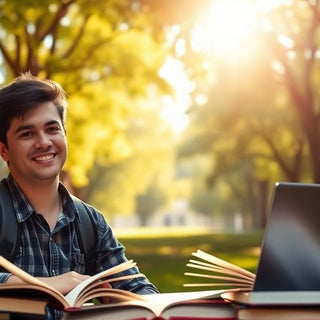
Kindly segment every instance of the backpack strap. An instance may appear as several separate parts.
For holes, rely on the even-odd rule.
[[[89,209],[85,204],[85,203],[76,197],[71,195],[78,210],[79,214],[77,223],[75,223],[77,235],[80,247],[81,252],[85,254],[86,273],[92,276],[95,272],[96,258],[96,246],[98,237],[97,236],[97,229],[92,217],[92,215]]]
[[[17,221],[16,216],[14,211],[12,199],[7,186],[5,180],[3,179],[0,184],[0,254],[13,263],[18,253],[19,248],[20,244],[19,229],[19,224]]]

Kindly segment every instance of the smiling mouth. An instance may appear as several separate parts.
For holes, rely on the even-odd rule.
[[[45,155],[34,157],[33,160],[36,161],[47,161],[53,159],[55,156],[55,154],[53,153]]]

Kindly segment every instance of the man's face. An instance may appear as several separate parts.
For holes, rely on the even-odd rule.
[[[59,178],[59,174],[66,160],[67,154],[67,143],[64,128],[55,105],[51,102],[45,102],[27,112],[23,118],[16,118],[11,122],[11,126],[7,132],[7,147],[0,141],[0,153],[4,161],[8,161],[10,172],[18,183],[23,184],[44,183],[51,182]]]

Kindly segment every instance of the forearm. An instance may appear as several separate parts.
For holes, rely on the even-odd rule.
[[[25,284],[25,281],[24,281],[20,278],[14,275],[10,274],[9,275],[6,282],[8,284],[18,285],[21,284]]]
[[[54,288],[63,294],[67,294],[69,292],[77,285],[88,278],[90,276],[79,274],[73,271],[67,273],[53,277],[37,277],[37,280],[38,279],[45,283]],[[6,279],[6,284],[20,285],[25,283],[23,280],[18,277],[14,275],[8,274],[0,274],[0,278],[3,275]]]

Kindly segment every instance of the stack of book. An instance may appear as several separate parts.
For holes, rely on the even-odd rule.
[[[105,283],[112,284],[113,281],[120,281],[129,277],[139,277],[139,274],[130,276],[114,277],[118,273],[130,268],[136,264],[132,260],[93,276],[81,283],[65,296],[50,286],[22,270],[4,258],[0,256],[0,265],[4,268],[24,281],[26,285],[18,285],[0,284],[0,309],[2,313],[21,314],[31,314],[36,319],[45,318],[45,310],[48,305],[64,311],[64,320],[93,319],[123,320],[136,319],[181,319],[185,318],[189,319],[212,320],[218,319],[231,320],[237,319],[236,312],[231,303],[225,301],[220,296],[224,290],[215,290],[169,293],[152,294],[143,296],[110,287],[101,286]],[[108,298],[109,303],[101,303],[101,298]]]
[[[237,316],[239,320],[320,320],[320,307],[292,307],[294,306],[288,307],[281,307],[277,306],[273,307],[254,307],[238,306]]]
[[[221,320],[270,320],[274,319],[291,320],[320,319],[320,300],[315,299],[313,304],[298,305],[281,303],[271,303],[266,300],[266,305],[245,304],[235,298],[237,295],[250,294],[255,280],[255,275],[248,271],[205,252],[199,250],[193,253],[187,267],[197,269],[197,272],[185,272],[187,276],[198,281],[186,283],[185,287],[214,287],[209,290],[153,294],[141,296],[127,291],[116,289],[111,286],[113,281],[120,281],[132,277],[139,277],[139,275],[116,277],[115,275],[135,265],[134,261],[129,261],[93,276],[79,284],[68,294],[64,296],[52,287],[25,272],[0,256],[0,266],[24,280],[25,285],[16,285],[0,284],[0,312],[12,314],[28,314],[33,315],[32,319],[45,319],[45,310],[48,305],[64,311],[63,320],[98,320],[102,319],[119,320],[142,319],[147,320],[156,319]],[[109,303],[102,303],[100,298],[108,298]],[[101,286],[105,283],[109,283],[110,287]],[[284,293],[283,300],[288,298]]]

